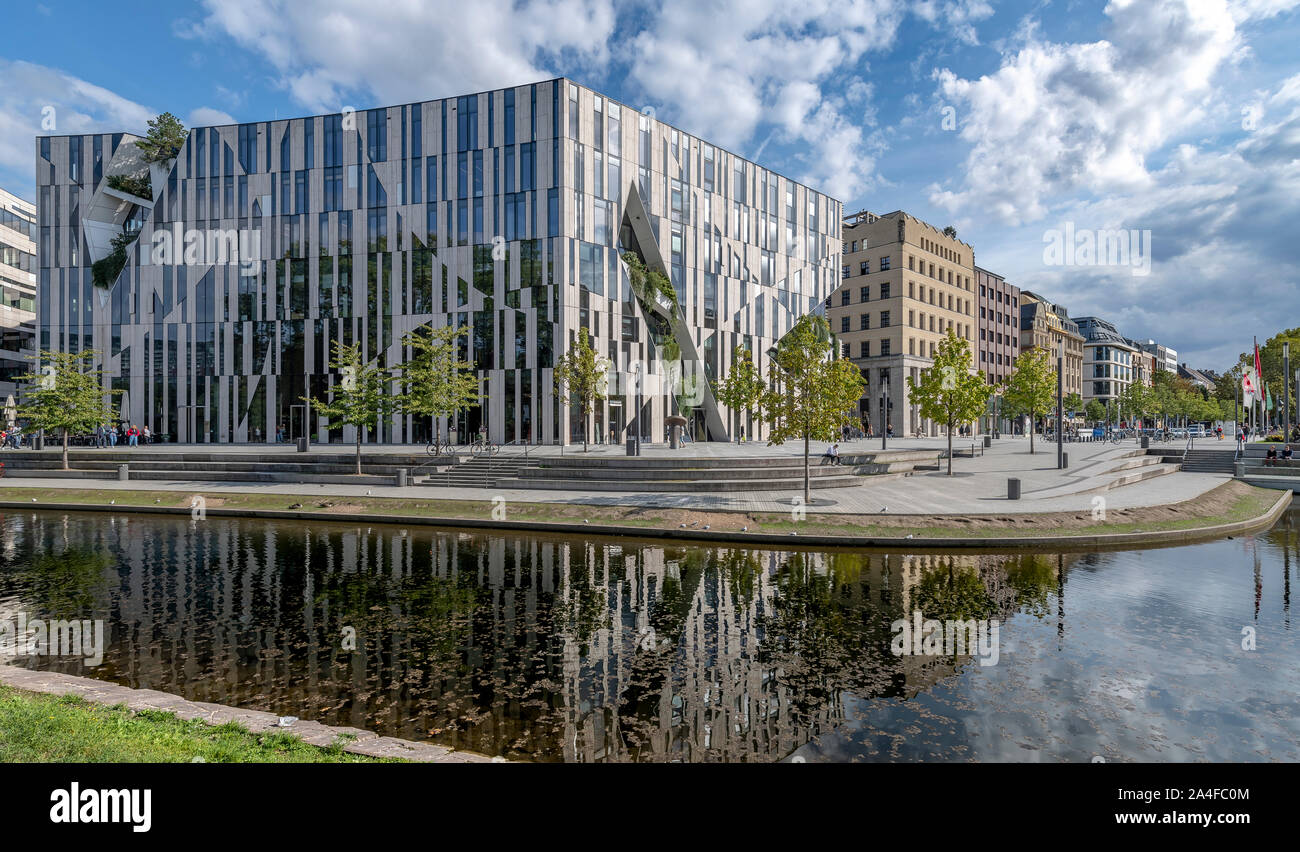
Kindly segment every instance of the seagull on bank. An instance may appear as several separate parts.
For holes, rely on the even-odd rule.
[[[885,513],[889,510],[887,506],[883,506],[879,509],[880,513]]]
[[[298,720],[298,717],[294,716],[280,716],[277,723],[279,727],[288,727]]]

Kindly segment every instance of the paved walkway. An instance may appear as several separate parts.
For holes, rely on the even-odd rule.
[[[954,474],[921,470],[909,476],[862,477],[862,484],[848,488],[814,489],[809,512],[871,514],[880,512],[963,515],[1092,510],[1099,493],[1108,508],[1127,508],[1174,503],[1196,497],[1231,479],[1223,474],[1177,472],[1099,492],[1129,471],[1116,472],[1138,448],[1135,442],[1066,444],[1071,466],[1065,471],[1056,470],[1055,445],[1038,440],[1035,455],[1028,454],[1028,439],[1003,438],[978,457],[954,459]],[[157,490],[204,494],[245,493],[343,497],[362,496],[488,501],[500,495],[508,502],[533,502],[628,507],[788,512],[794,493],[743,491],[727,494],[694,494],[611,492],[577,494],[570,491],[343,485],[154,480],[125,482],[83,479],[24,479],[5,476],[0,486],[31,488],[35,492],[58,489]],[[794,447],[768,447],[764,444],[693,444],[679,451],[647,446],[644,455],[713,456],[795,455]],[[891,450],[939,449],[943,439],[899,439],[888,442]],[[844,454],[879,450],[879,439],[846,443]],[[1022,500],[1006,500],[1008,477],[1022,480]],[[605,446],[592,453],[622,454],[624,449]],[[247,446],[229,451],[251,452]],[[540,448],[558,454],[558,447]],[[1209,441],[1206,447],[1223,448]],[[1222,442],[1228,452],[1232,442]],[[161,451],[151,447],[140,452]]]

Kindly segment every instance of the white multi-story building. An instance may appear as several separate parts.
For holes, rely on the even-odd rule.
[[[448,424],[463,439],[485,427],[494,441],[552,442],[625,437],[634,421],[646,440],[663,440],[666,416],[684,414],[698,439],[729,439],[733,421],[711,391],[740,346],[767,369],[768,351],[801,315],[819,309],[836,282],[840,261],[840,202],[563,78],[489,92],[350,113],[192,129],[174,161],[146,164],[129,133],[39,138],[36,163],[40,236],[38,328],[41,348],[72,351],[93,347],[119,390],[122,417],[177,442],[265,441],[283,423],[293,437],[303,433],[302,397],[322,398],[340,378],[328,365],[333,340],[362,344],[369,360],[394,368],[404,360],[403,335],[420,327],[453,324],[471,329],[466,351],[482,382],[483,401]],[[609,396],[588,419],[554,392],[553,367],[580,333],[611,363]],[[628,250],[670,277],[674,295],[633,291],[621,254]],[[426,441],[432,423],[398,414],[362,436],[368,442]],[[97,288],[91,266],[111,253],[113,237],[136,233],[121,273]],[[328,429],[313,415],[305,428],[318,441],[351,441],[354,427]],[[170,238],[177,248],[159,263],[152,250]],[[701,383],[663,381],[682,374],[703,376]]]
[[[1082,317],[1074,320],[1084,338],[1083,379],[1083,398],[1085,402],[1095,399],[1104,404],[1112,402],[1122,395],[1134,378],[1134,355],[1141,350],[1121,335],[1112,323],[1097,317]]]
[[[17,393],[16,378],[31,371],[33,350],[36,288],[36,209],[32,204],[0,188],[0,404],[4,403],[8,395]]]

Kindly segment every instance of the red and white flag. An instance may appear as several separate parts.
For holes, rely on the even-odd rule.
[[[1243,404],[1248,406],[1252,404],[1258,392],[1258,385],[1256,377],[1255,368],[1249,366],[1244,369],[1242,379],[1242,388]]]

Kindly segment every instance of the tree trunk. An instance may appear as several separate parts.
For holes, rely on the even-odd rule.
[[[355,453],[355,471],[358,476],[362,473],[361,464],[361,438],[362,428],[358,426]]]
[[[809,447],[810,441],[809,434],[805,431],[804,440],[804,505],[807,506],[810,502],[810,481],[809,458]]]
[[[948,457],[947,475],[952,476],[952,460],[953,456],[952,441],[952,432],[953,426],[951,422],[948,424],[947,435]]]
[[[68,432],[66,428],[62,430],[62,469],[66,471],[69,470],[69,447]]]
[[[1030,449],[1031,454],[1034,454],[1034,435],[1036,419],[1035,415],[1031,414],[1031,421],[1029,425]]]

